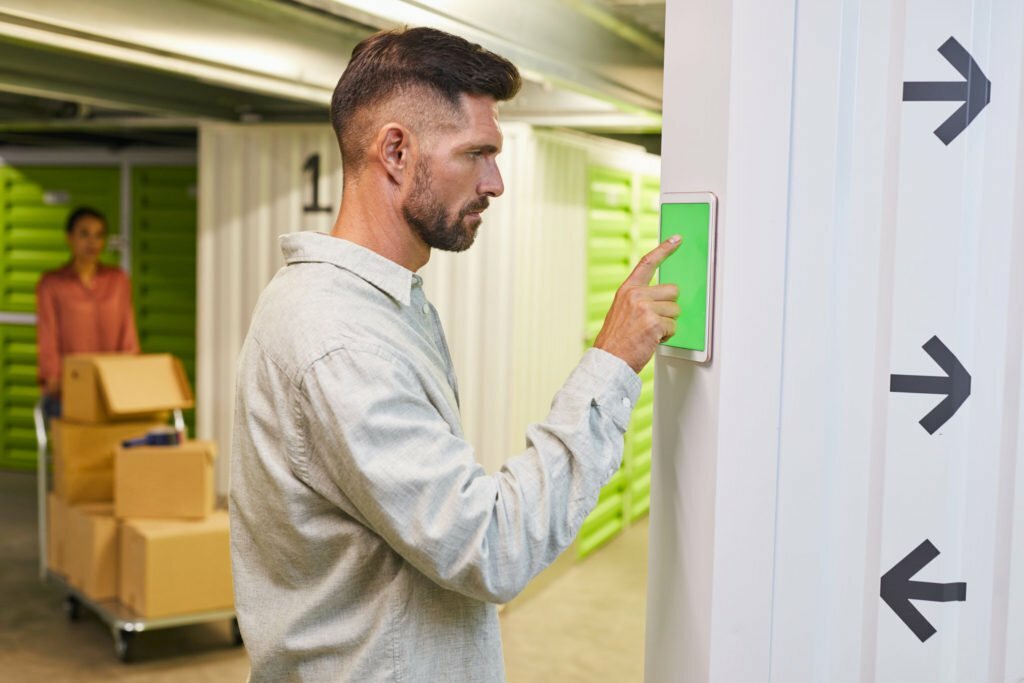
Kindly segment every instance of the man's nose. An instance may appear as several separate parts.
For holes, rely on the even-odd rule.
[[[486,174],[482,180],[478,188],[478,194],[484,195],[492,197],[497,197],[503,194],[504,188],[502,177],[497,165],[492,159]]]

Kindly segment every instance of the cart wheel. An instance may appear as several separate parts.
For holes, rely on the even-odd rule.
[[[237,618],[233,618],[231,621],[231,625],[232,641],[235,646],[243,646],[244,643],[238,622]]]
[[[115,629],[113,632],[115,651],[117,658],[122,662],[126,663],[132,661],[134,653],[134,642],[135,632],[122,629]]]
[[[74,622],[78,621],[81,615],[81,605],[78,599],[72,595],[68,595],[65,599],[63,605],[65,613],[69,621]]]

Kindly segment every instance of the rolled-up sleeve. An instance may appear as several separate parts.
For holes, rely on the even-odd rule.
[[[589,350],[556,395],[546,419],[527,428],[526,450],[509,460],[497,474],[488,476],[478,463],[470,443],[454,433],[404,360],[370,349],[341,348],[321,358],[306,371],[299,386],[297,412],[305,421],[304,450],[292,461],[297,475],[315,488],[325,483],[311,480],[311,459],[356,509],[366,525],[415,568],[445,588],[488,602],[507,602],[572,543],[585,517],[595,507],[601,486],[615,473],[622,459],[623,435],[641,386],[639,377],[621,360],[599,349]]]

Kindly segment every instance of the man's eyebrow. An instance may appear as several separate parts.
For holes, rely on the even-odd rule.
[[[501,151],[499,147],[491,144],[485,144],[481,145],[475,144],[468,144],[465,149],[477,150],[484,153],[493,154],[499,153]]]

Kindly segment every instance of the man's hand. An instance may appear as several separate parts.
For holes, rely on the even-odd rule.
[[[676,284],[649,286],[649,282],[659,265],[678,247],[680,240],[678,236],[673,236],[644,256],[619,288],[594,345],[624,360],[638,374],[651,358],[657,345],[674,334],[680,308],[676,302],[679,293]]]
[[[43,388],[43,393],[49,396],[58,396],[60,393],[60,377],[51,377],[45,381]]]

